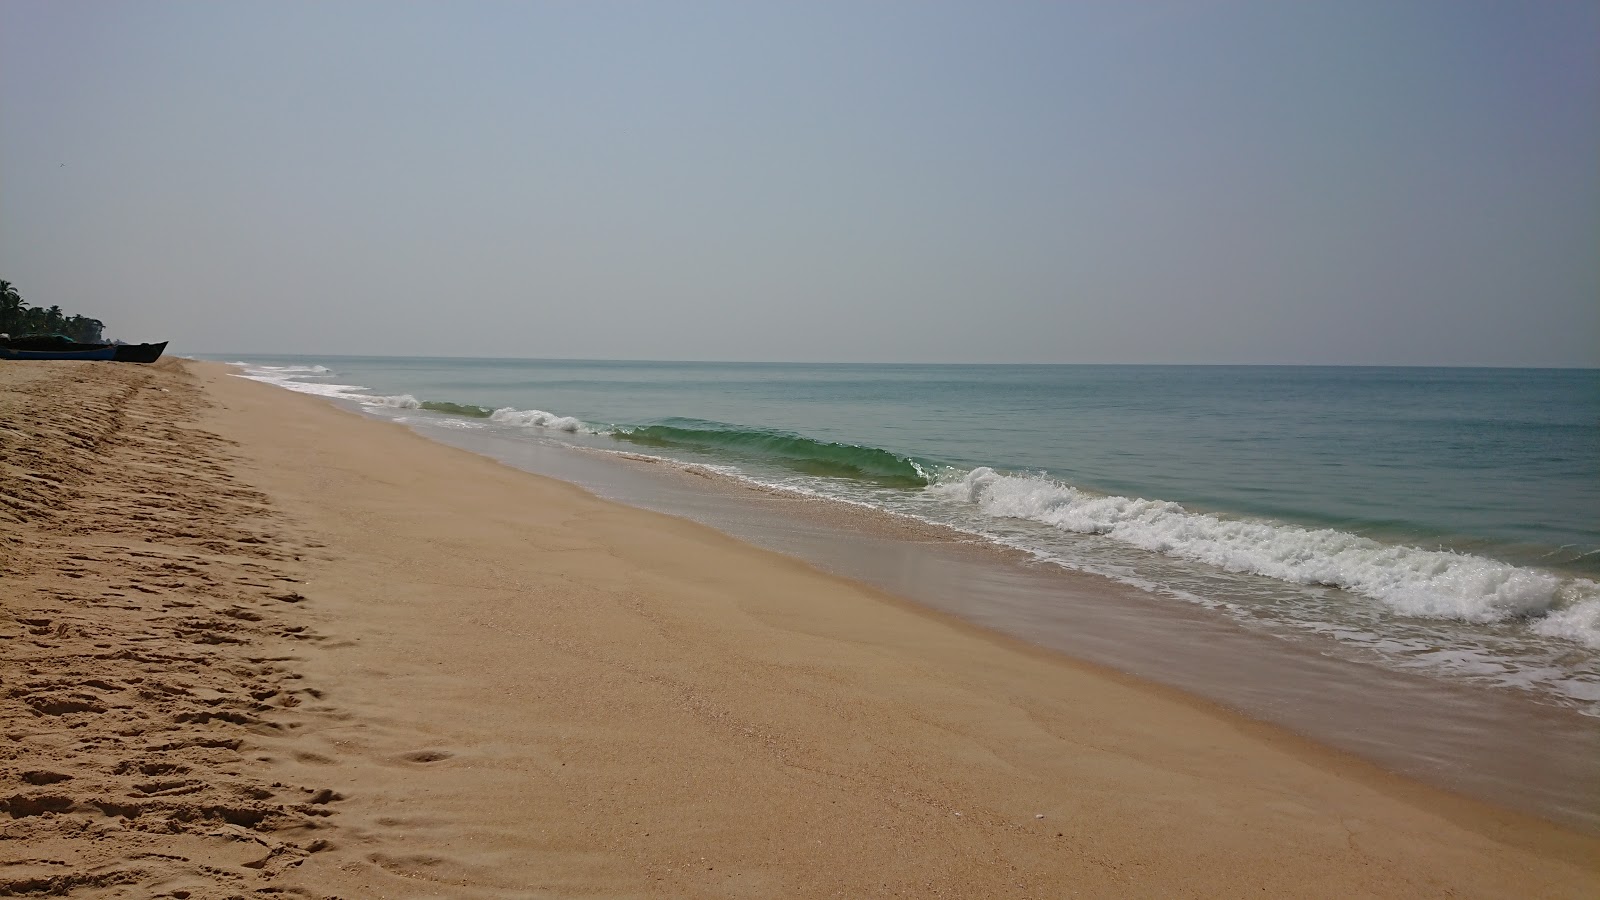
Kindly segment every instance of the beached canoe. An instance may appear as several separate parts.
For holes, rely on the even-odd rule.
[[[0,343],[0,360],[114,360],[116,351],[114,347],[109,345],[83,350],[24,350],[12,349]]]
[[[86,344],[52,336],[25,336],[12,339],[0,339],[0,359],[35,360],[109,360],[142,363],[155,362],[164,352],[168,342],[135,344]]]
[[[127,344],[115,344],[113,360],[126,362],[147,363],[155,362],[162,354],[168,343],[164,341],[159,343]]]

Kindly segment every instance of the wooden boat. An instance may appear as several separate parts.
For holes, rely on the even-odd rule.
[[[141,363],[155,362],[164,352],[168,342],[136,344],[79,343],[58,335],[28,335],[15,338],[0,339],[0,359],[57,360],[110,360]]]
[[[0,342],[0,360],[113,360],[115,356],[115,347],[108,345],[79,350],[27,350],[11,349]]]
[[[151,363],[156,361],[162,354],[168,343],[164,341],[159,343],[127,344],[121,344],[113,345],[114,352],[113,359],[117,361],[141,363]]]

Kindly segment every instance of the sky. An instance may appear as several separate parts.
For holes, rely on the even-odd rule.
[[[0,272],[31,303],[102,318],[113,337],[171,341],[175,353],[281,353],[707,360],[1600,366],[1600,3],[1414,2],[773,2],[0,2]]]

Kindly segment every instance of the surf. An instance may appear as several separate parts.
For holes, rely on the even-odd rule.
[[[674,418],[667,423],[616,428],[609,433],[614,439],[646,447],[670,448],[749,457],[776,464],[807,475],[858,480],[888,487],[921,488],[932,482],[928,471],[914,459],[881,448],[814,439],[794,432]]]
[[[1485,624],[1516,620],[1541,620],[1534,630],[1600,648],[1600,584],[1471,554],[1384,543],[1348,532],[1192,511],[1175,502],[1093,493],[1047,476],[1006,474],[986,466],[952,473],[927,489],[933,496],[968,504],[990,517],[1027,520],[1072,533],[1102,535],[1129,546],[1231,572],[1259,575],[1294,584],[1334,587],[1377,600],[1399,615]]]

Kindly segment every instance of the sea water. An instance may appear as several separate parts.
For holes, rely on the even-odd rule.
[[[249,377],[340,400],[470,448],[474,439],[525,442],[653,458],[808,498],[862,506],[958,530],[979,540],[1027,553],[1042,564],[1107,576],[1150,597],[1327,654],[1600,717],[1600,371],[1429,368],[780,364],[245,356],[236,360]]]

